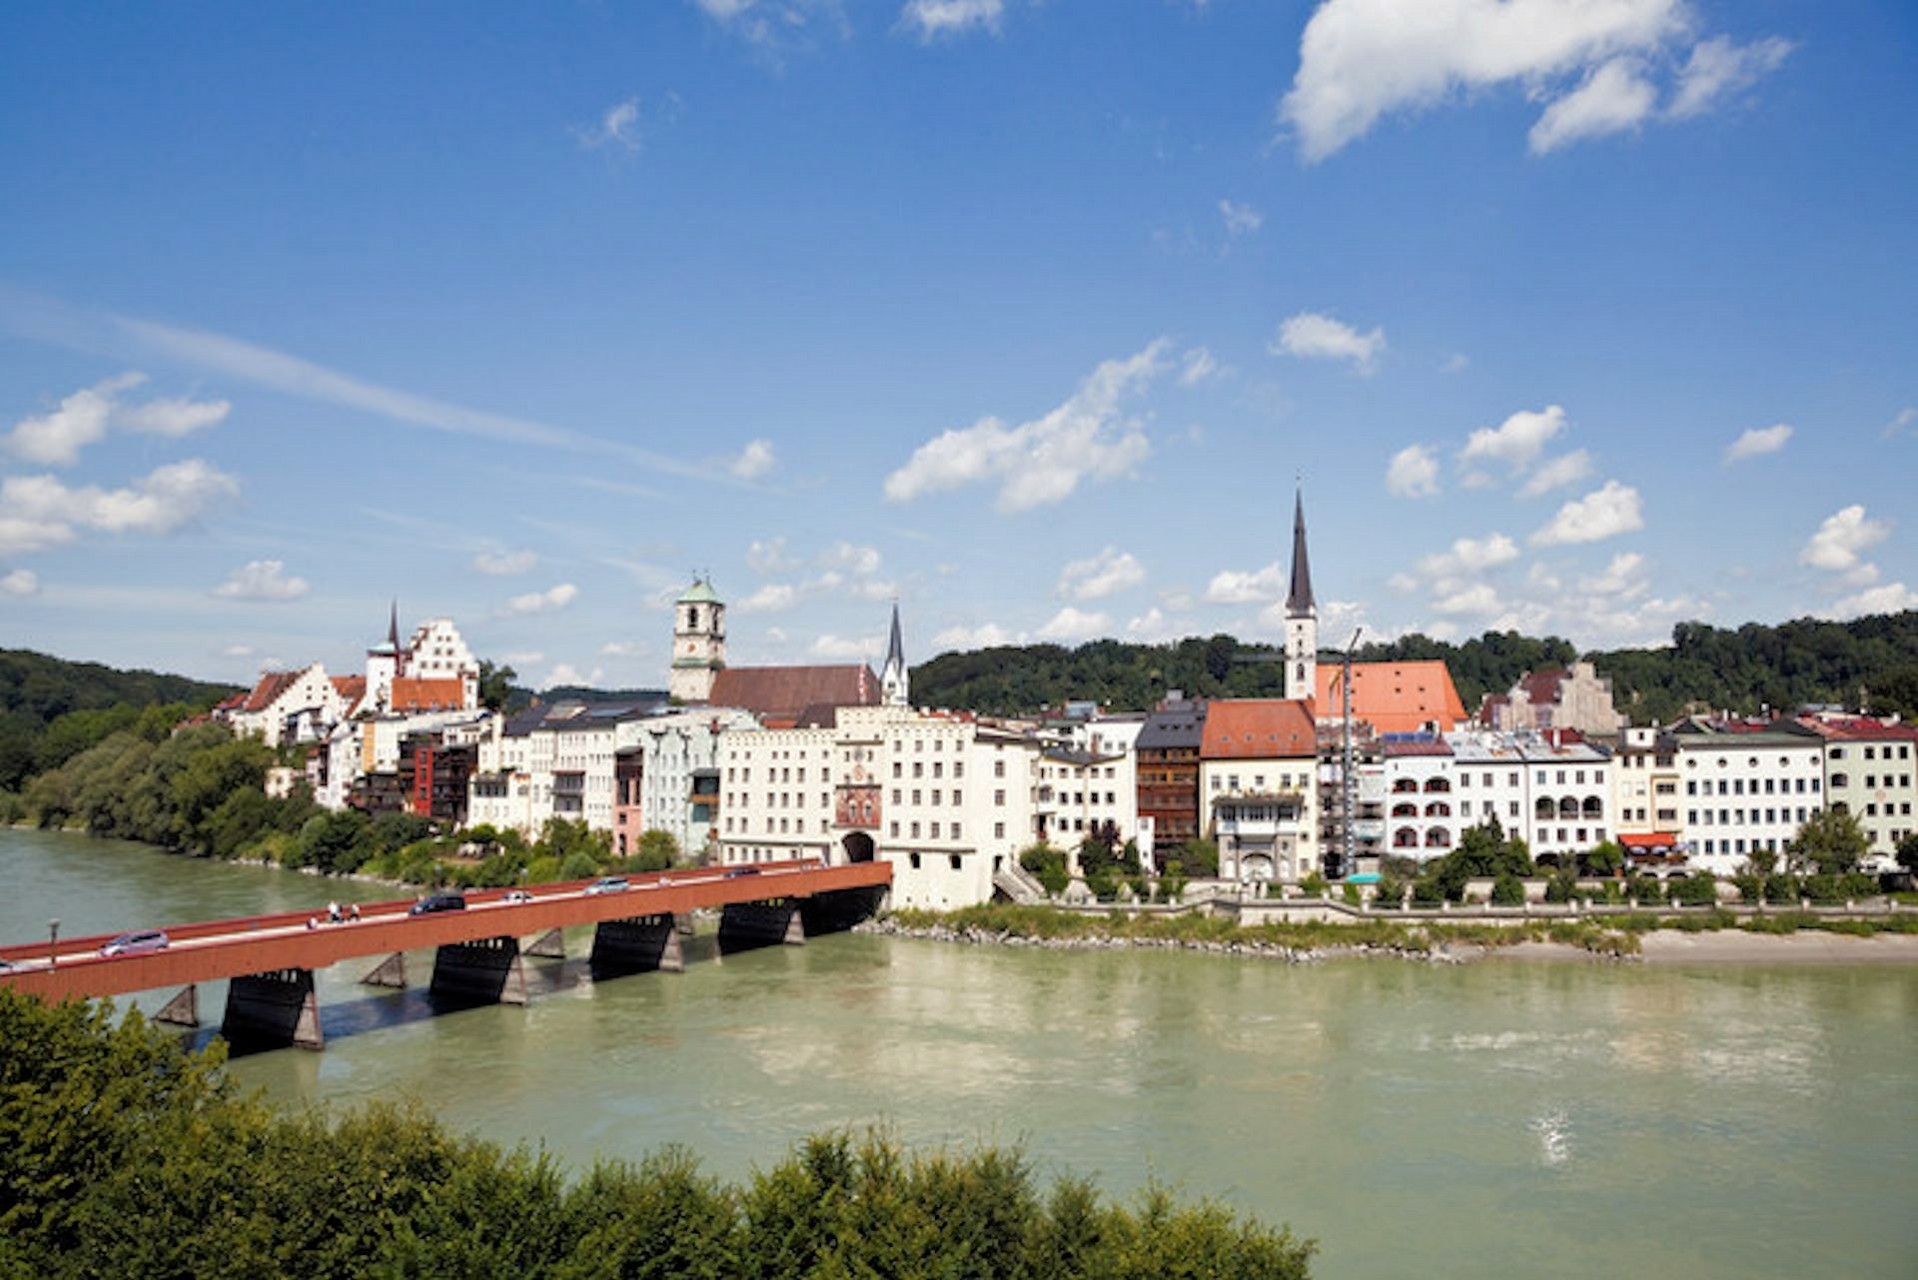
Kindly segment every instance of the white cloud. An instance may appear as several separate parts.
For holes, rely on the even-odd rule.
[[[546,655],[539,651],[518,651],[506,653],[503,657],[503,661],[507,664],[515,667],[540,665],[546,661]]]
[[[1561,406],[1550,405],[1540,411],[1519,411],[1512,414],[1497,428],[1476,428],[1470,435],[1462,456],[1466,462],[1493,460],[1506,464],[1514,474],[1521,473],[1534,463],[1547,443],[1565,427],[1565,412]]]
[[[1640,63],[1635,58],[1620,57],[1598,66],[1578,88],[1551,103],[1529,132],[1528,141],[1533,154],[1546,154],[1573,142],[1634,129],[1652,113],[1658,91],[1643,77]]]
[[[1855,504],[1842,509],[1826,519],[1801,551],[1798,561],[1808,566],[1832,572],[1855,571],[1861,564],[1860,553],[1888,537],[1892,527],[1890,521],[1867,519],[1865,506]]]
[[[1229,199],[1221,199],[1217,204],[1228,235],[1234,238],[1258,231],[1263,225],[1263,215],[1255,208],[1245,203],[1235,202]]]
[[[641,149],[640,112],[639,100],[635,95],[609,107],[595,126],[576,131],[581,145],[590,149],[611,147],[630,152],[637,152]]]
[[[1690,58],[1680,74],[1675,95],[1667,113],[1674,118],[1687,118],[1709,111],[1727,97],[1749,87],[1766,74],[1780,66],[1794,48],[1791,42],[1777,37],[1765,38],[1743,46],[1736,45],[1728,38],[1720,36],[1701,41],[1692,49]]]
[[[764,541],[756,540],[749,545],[746,555],[747,564],[756,572],[763,574],[789,572],[799,567],[799,562],[788,554],[786,540],[782,535]]]
[[[1018,643],[1023,640],[1023,635],[1016,634],[996,624],[985,623],[974,627],[956,625],[943,630],[933,637],[933,644],[940,649],[969,650],[998,647]]]
[[[738,456],[728,462],[728,469],[732,475],[741,480],[754,480],[763,477],[774,468],[776,461],[772,444],[766,439],[755,439],[747,444]]]
[[[740,37],[777,63],[777,55],[790,47],[809,44],[816,18],[846,34],[849,30],[842,11],[842,0],[695,0],[696,6],[722,28]]]
[[[0,577],[0,594],[16,597],[27,597],[37,594],[40,589],[39,579],[33,571],[24,569],[16,569]]]
[[[1521,497],[1535,497],[1585,479],[1593,472],[1593,461],[1588,451],[1579,449],[1545,462],[1532,473],[1519,491]]]
[[[530,550],[508,551],[482,551],[475,556],[472,562],[473,567],[481,573],[494,576],[510,576],[530,571],[537,564],[537,555]]]
[[[966,428],[948,430],[918,448],[904,466],[887,476],[883,491],[890,502],[907,502],[925,494],[982,482],[999,483],[998,507],[1014,513],[1070,498],[1084,479],[1111,479],[1131,473],[1152,450],[1139,422],[1121,417],[1121,402],[1147,388],[1166,368],[1167,342],[1161,338],[1127,359],[1103,362],[1067,401],[1042,417],[1012,428],[990,416]]]
[[[1615,555],[1600,574],[1581,580],[1581,589],[1589,595],[1628,599],[1643,594],[1648,588],[1643,574],[1644,558],[1638,553],[1620,553]]]
[[[1062,570],[1057,589],[1059,595],[1069,600],[1087,602],[1103,598],[1137,586],[1145,580],[1145,570],[1132,554],[1119,552],[1115,547],[1107,546],[1094,556],[1068,563]]]
[[[916,35],[921,41],[928,43],[937,38],[962,34],[979,28],[997,33],[1004,9],[1004,0],[908,0],[900,12],[899,25]]]
[[[559,686],[592,686],[598,684],[604,674],[602,668],[595,666],[588,672],[583,673],[570,663],[560,662],[552,667],[541,687],[547,689]]]
[[[1110,626],[1109,620],[1104,613],[1082,611],[1072,606],[1065,606],[1036,632],[1038,640],[1066,644],[1072,644],[1091,639],[1106,633]]]
[[[505,608],[507,613],[517,615],[535,614],[563,609],[569,605],[577,598],[578,588],[572,583],[561,583],[543,592],[534,592],[515,596],[508,601]]]
[[[51,475],[11,476],[0,481],[0,555],[30,552],[73,541],[83,529],[107,533],[167,534],[189,524],[220,500],[238,494],[237,481],[197,458],[160,467],[130,486],[107,491],[91,486],[71,489]]]
[[[1832,617],[1841,619],[1918,609],[1918,591],[1913,591],[1901,581],[1871,588],[1835,601],[1831,608]]]
[[[1913,428],[1918,428],[1918,407],[1906,407],[1900,411],[1884,429],[1882,433],[1882,438],[1889,439],[1902,434],[1918,434]]]
[[[631,641],[609,641],[601,646],[599,652],[601,656],[628,658],[644,656],[650,652],[651,646],[643,642]]]
[[[244,658],[253,656],[256,652],[253,646],[245,644],[231,644],[221,650],[222,656],[233,658]]]
[[[1448,551],[1425,556],[1419,563],[1420,571],[1432,578],[1445,578],[1465,574],[1477,573],[1509,563],[1522,554],[1515,542],[1504,534],[1495,532],[1482,539],[1462,538],[1456,540]]]
[[[1470,358],[1462,353],[1455,353],[1444,361],[1440,367],[1440,371],[1447,374],[1455,374],[1463,372],[1470,366]]]
[[[878,636],[858,637],[842,637],[829,633],[818,636],[811,646],[811,653],[817,657],[836,659],[844,661],[857,661],[870,659],[883,651],[884,646]]]
[[[790,608],[799,601],[799,589],[793,585],[786,583],[771,583],[763,586],[735,606],[738,611],[744,614],[782,611]]]
[[[224,420],[232,406],[226,401],[197,401],[175,398],[156,399],[137,404],[123,403],[121,394],[148,381],[145,374],[129,371],[66,396],[51,413],[23,419],[15,425],[6,442],[10,451],[31,461],[47,465],[70,466],[77,462],[82,449],[104,437],[110,427],[177,438]]]
[[[1378,354],[1386,348],[1386,339],[1381,326],[1363,334],[1333,317],[1318,313],[1304,312],[1285,319],[1269,348],[1273,354],[1287,354],[1300,358],[1350,360],[1359,371],[1370,373]]]
[[[1439,465],[1432,449],[1422,444],[1413,444],[1395,453],[1389,463],[1385,484],[1389,493],[1401,497],[1419,497],[1436,495],[1439,491]]]
[[[1746,429],[1726,450],[1725,463],[1731,463],[1776,452],[1783,448],[1793,433],[1793,428],[1787,424],[1781,423],[1770,427]]]
[[[1206,382],[1219,375],[1222,370],[1208,349],[1202,346],[1189,349],[1184,353],[1179,381],[1182,386],[1193,386]]]
[[[1129,619],[1125,625],[1126,634],[1138,643],[1158,643],[1177,638],[1186,629],[1169,617],[1154,605],[1146,613]]]
[[[1562,545],[1594,542],[1643,528],[1641,500],[1637,489],[1608,480],[1605,485],[1580,499],[1565,503],[1550,523],[1531,537],[1535,545]]]
[[[832,568],[841,569],[859,576],[868,576],[878,573],[882,562],[881,553],[874,547],[854,544],[842,540],[820,556],[821,565]]]
[[[1541,96],[1550,96],[1548,86],[1626,53],[1655,51],[1687,32],[1690,17],[1684,0],[1325,0],[1304,28],[1297,76],[1280,106],[1279,120],[1295,133],[1304,158],[1315,163],[1359,138],[1387,113],[1427,109],[1452,98],[1503,85],[1522,85]]]
[[[300,598],[309,592],[309,584],[304,578],[285,575],[283,562],[276,559],[252,561],[235,571],[228,580],[213,589],[212,594],[220,598],[256,602],[284,602]]]
[[[1441,614],[1450,615],[1468,614],[1473,615],[1489,615],[1499,611],[1501,604],[1493,587],[1485,583],[1476,583],[1465,586],[1434,601],[1432,607]]]
[[[1205,598],[1209,603],[1238,604],[1262,602],[1278,598],[1286,581],[1279,564],[1275,561],[1262,568],[1250,572],[1222,570],[1212,578],[1205,593]]]

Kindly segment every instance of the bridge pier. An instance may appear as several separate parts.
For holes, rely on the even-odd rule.
[[[684,960],[679,930],[672,914],[658,914],[641,917],[603,921],[595,929],[590,965],[595,974],[617,975],[653,971],[684,972]]]
[[[201,1025],[198,1014],[197,983],[184,988],[154,1014],[153,1021],[197,1029]]]
[[[806,931],[799,904],[790,898],[761,902],[731,903],[723,907],[718,936],[721,953],[774,945],[805,945]]]
[[[315,1050],[323,1049],[324,1042],[319,1019],[312,970],[288,969],[231,978],[220,1033],[237,1048],[277,1048],[289,1045]]]
[[[883,906],[887,890],[882,886],[866,887],[826,892],[801,900],[800,910],[805,936],[812,937],[827,933],[844,931],[877,914]]]
[[[362,985],[404,989],[407,985],[404,952],[395,952],[360,980]]]
[[[519,943],[516,937],[495,937],[439,946],[437,951],[429,992],[435,999],[466,1004],[501,1004],[526,1005],[527,997]]]
[[[540,935],[529,945],[524,948],[521,954],[538,958],[565,959],[563,929],[553,928]]]

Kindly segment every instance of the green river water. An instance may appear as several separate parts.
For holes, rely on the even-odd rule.
[[[1918,967],[1666,967],[1501,960],[1453,966],[1366,959],[1307,966],[1169,952],[1048,952],[843,935],[721,958],[696,938],[686,971],[591,983],[577,962],[528,961],[532,1004],[431,1017],[419,992],[374,992],[344,965],[319,975],[326,1051],[282,1051],[236,1060],[233,1074],[286,1106],[405,1096],[421,1099],[453,1126],[503,1142],[542,1145],[572,1165],[685,1142],[717,1173],[734,1177],[777,1158],[795,1137],[826,1127],[886,1123],[908,1142],[1022,1142],[1041,1171],[1086,1174],[1120,1193],[1154,1179],[1285,1223],[1321,1242],[1318,1276],[1915,1276],[1918,1260]],[[54,915],[64,936],[323,904],[329,897],[391,898],[393,890],[170,857],[135,845],[0,829],[0,940],[43,938]],[[216,1021],[224,991],[209,983],[200,1008]],[[431,956],[409,958],[422,986]]]

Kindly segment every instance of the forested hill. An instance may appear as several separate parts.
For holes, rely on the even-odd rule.
[[[144,709],[160,706],[199,711],[236,691],[235,687],[142,670],[126,671],[95,663],[73,662],[32,651],[0,649],[0,791],[14,790],[27,775],[58,764],[116,729],[129,727]]]
[[[1667,721],[1692,706],[1749,711],[1821,701],[1854,705],[1868,697],[1872,709],[1918,716],[1918,611],[1836,623],[1803,618],[1775,627],[1750,624],[1732,630],[1685,622],[1675,628],[1671,647],[1579,653],[1568,640],[1495,632],[1454,644],[1415,634],[1388,643],[1364,645],[1354,655],[1360,661],[1438,659],[1446,662],[1468,710],[1476,708],[1483,693],[1505,691],[1526,671],[1587,657],[1613,682],[1618,705],[1637,722]],[[912,697],[916,704],[1012,715],[1078,698],[1132,711],[1153,706],[1169,688],[1204,697],[1282,697],[1283,674],[1272,645],[1243,644],[1227,634],[1157,645],[1101,640],[1070,649],[1048,644],[943,654],[912,670]]]

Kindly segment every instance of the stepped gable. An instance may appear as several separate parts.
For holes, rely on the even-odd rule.
[[[1440,732],[1452,730],[1468,718],[1446,664],[1437,660],[1353,663],[1352,713],[1354,720],[1369,723],[1380,733],[1412,733],[1436,728]],[[1343,673],[1340,664],[1321,664],[1317,671],[1316,707],[1321,718],[1336,719],[1343,714],[1343,693],[1337,685]]]
[[[267,709],[304,673],[300,671],[264,672],[254,687],[246,696],[238,709],[244,713],[257,713]]]
[[[880,683],[865,664],[812,666],[727,667],[716,674],[708,704],[743,709],[756,715],[768,728],[791,728],[804,718],[818,720],[822,708],[877,705],[880,700]]]

